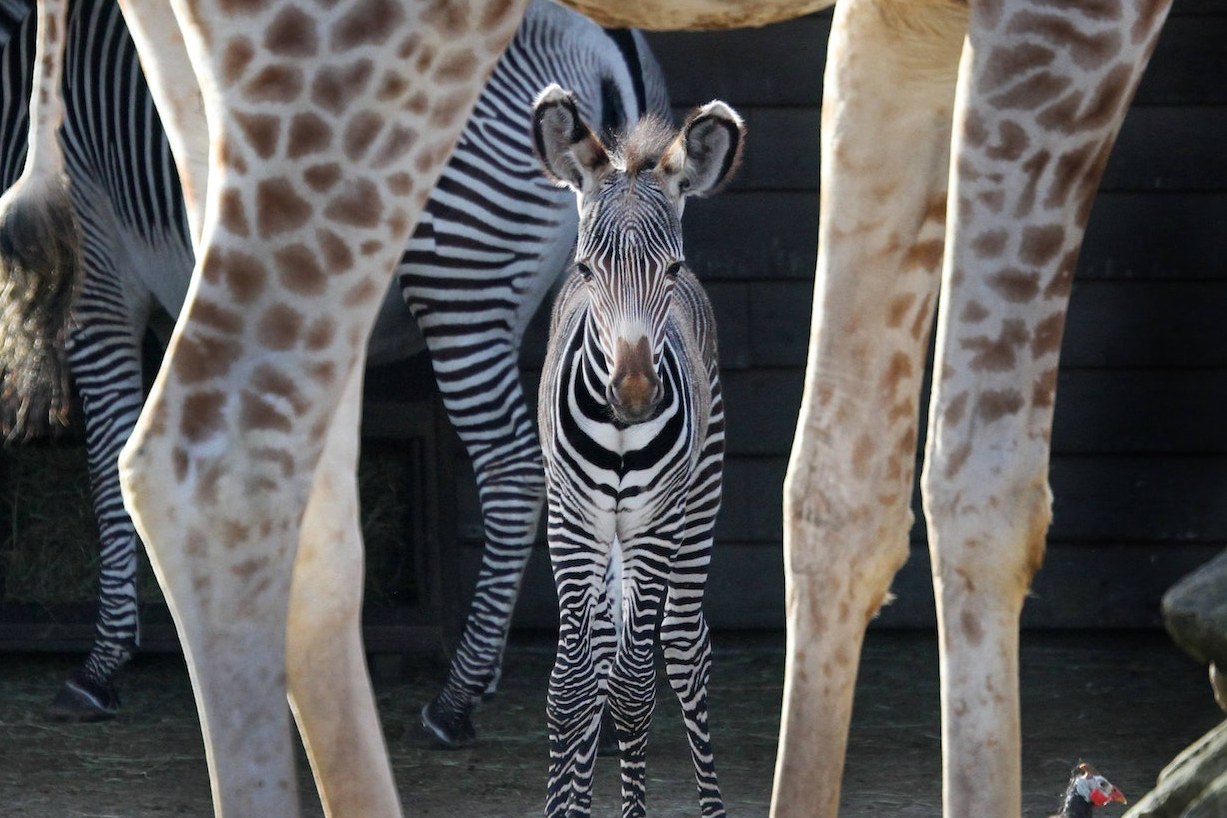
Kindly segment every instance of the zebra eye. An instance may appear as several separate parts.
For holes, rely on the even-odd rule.
[[[591,280],[593,276],[593,270],[585,264],[581,262],[576,262],[576,270],[585,281]]]
[[[672,279],[677,277],[685,266],[684,262],[676,261],[669,265],[669,266],[666,270],[666,276]]]

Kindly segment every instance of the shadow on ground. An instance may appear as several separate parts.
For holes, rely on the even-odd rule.
[[[80,657],[39,654],[0,655],[0,816],[7,818],[131,818],[211,815],[207,774],[187,675],[179,656],[141,656],[122,676],[123,715],[111,723],[63,726],[42,720],[44,706]],[[1071,765],[1080,759],[1090,760],[1134,799],[1150,789],[1158,772],[1177,752],[1220,720],[1202,670],[1159,633],[1027,633],[1023,643],[1024,816],[1055,813]],[[501,692],[478,713],[479,744],[466,750],[447,752],[430,749],[415,731],[416,712],[446,671],[441,660],[378,660],[376,690],[407,816],[517,817],[541,815],[545,782],[544,693],[553,647],[546,638],[526,634],[512,641]],[[940,762],[936,639],[929,633],[873,631],[868,638],[861,671],[844,785],[843,816],[936,816],[940,814]],[[769,803],[783,671],[783,636],[718,634],[711,705],[713,733],[724,793],[733,818],[766,816]],[[697,812],[683,730],[673,696],[663,684],[649,755],[649,809],[654,818],[680,818]],[[594,817],[618,816],[616,761],[604,759],[598,769]],[[322,816],[303,764],[304,816]],[[1117,818],[1120,808],[1100,811],[1099,818]]]

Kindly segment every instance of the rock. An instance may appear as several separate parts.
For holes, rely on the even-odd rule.
[[[1215,805],[1227,805],[1227,762],[1227,720],[1204,735],[1183,751],[1160,773],[1155,788],[1141,799],[1125,814],[1124,818],[1194,818],[1221,817],[1227,814],[1227,809],[1212,810]],[[1195,804],[1199,810],[1211,810],[1194,813],[1190,811]]]
[[[1183,649],[1199,661],[1227,668],[1227,552],[1224,552],[1182,579],[1163,596],[1162,607],[1166,628],[1176,643]]]
[[[1227,772],[1213,781],[1194,801],[1183,814],[1180,818],[1221,818],[1227,814]]]
[[[1227,673],[1220,671],[1217,663],[1211,663],[1209,672],[1210,680],[1216,702],[1222,710],[1227,711]]]

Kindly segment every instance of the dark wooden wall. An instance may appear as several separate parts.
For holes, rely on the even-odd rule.
[[[1119,140],[1092,215],[1072,297],[1059,386],[1051,480],[1056,500],[1048,554],[1023,617],[1030,626],[1151,626],[1158,623],[1158,598],[1173,581],[1219,551],[1227,539],[1227,146],[1227,5],[1211,0],[1178,0]],[[745,164],[732,188],[715,198],[687,206],[686,254],[708,287],[718,313],[729,425],[725,496],[708,599],[710,617],[715,627],[782,627],[781,486],[798,408],[808,334],[816,242],[819,104],[829,13],[766,28],[725,33],[651,34],[651,45],[665,70],[678,113],[719,96],[743,113],[750,129]],[[887,625],[923,625],[934,621],[924,531],[917,502],[912,557],[895,582],[896,600],[878,620]],[[535,554],[517,623],[550,628],[556,613],[546,553]],[[475,568],[478,531],[475,501],[463,468],[458,476],[466,574]],[[532,390],[544,340],[540,321],[529,337],[524,361]]]

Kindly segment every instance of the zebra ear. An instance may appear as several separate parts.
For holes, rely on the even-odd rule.
[[[668,188],[678,200],[687,196],[706,196],[715,192],[732,177],[740,161],[746,128],[739,115],[727,104],[717,100],[700,107],[691,113],[679,134],[659,162],[658,168]]]
[[[587,195],[595,190],[611,168],[609,156],[601,141],[581,118],[574,94],[552,83],[541,92],[534,104],[533,121],[533,139],[536,152],[548,175],[560,184],[570,187],[581,195]]]

